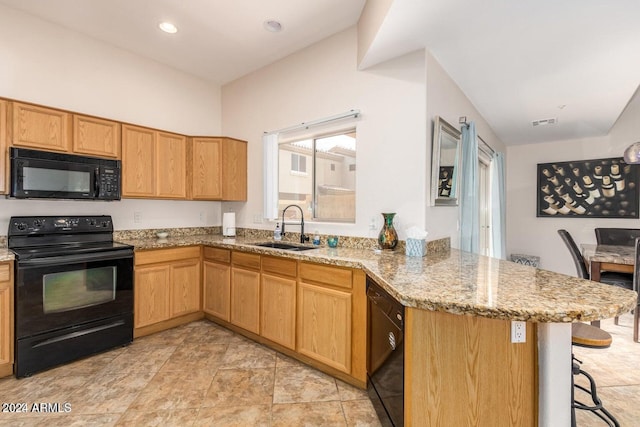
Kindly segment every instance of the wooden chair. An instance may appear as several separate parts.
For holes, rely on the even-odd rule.
[[[606,423],[609,427],[619,427],[619,423],[616,419],[609,411],[605,409],[601,400],[597,394],[596,383],[592,376],[580,368],[581,362],[572,353],[572,400],[571,427],[576,427],[576,418],[575,409],[590,411]],[[612,339],[611,335],[607,332],[597,327],[581,323],[572,323],[572,345],[585,347],[602,349],[607,348],[611,345]],[[580,374],[587,379],[589,383],[589,388],[585,387],[579,384],[575,384],[574,377]],[[575,390],[579,390],[581,396],[584,393],[589,396],[592,402],[588,404],[582,403],[575,395]]]
[[[624,228],[595,228],[596,241],[598,245],[611,245],[634,246],[636,238],[640,237],[640,229]]]

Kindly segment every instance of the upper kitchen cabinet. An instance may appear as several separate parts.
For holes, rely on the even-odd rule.
[[[0,194],[7,194],[8,190],[9,168],[7,144],[8,125],[7,116],[8,102],[4,100],[0,99]]]
[[[12,137],[12,144],[16,146],[31,148],[66,152],[70,152],[72,135],[71,131],[72,127],[72,114],[62,111],[28,104],[24,104],[17,102],[13,102],[12,115],[13,132]]]
[[[153,197],[155,194],[155,150],[156,132],[150,129],[143,128],[127,125],[122,125],[122,197]]]
[[[22,147],[87,155],[101,157],[120,158],[120,141],[121,135],[119,123],[94,117],[73,114],[65,111],[27,104],[12,102],[12,145]]]
[[[185,136],[163,132],[158,132],[156,144],[157,148],[156,153],[157,164],[156,183],[156,195],[160,198],[176,198],[183,199],[187,197],[186,171],[187,161],[187,140]]]
[[[192,154],[192,173],[191,177],[192,191],[192,198],[196,200],[213,200],[244,201],[247,197],[247,142],[226,137],[224,138],[191,138]]]
[[[73,152],[89,155],[104,157],[120,158],[121,135],[119,123],[93,117],[78,115],[73,115]]]
[[[122,193],[122,197],[142,198],[187,199],[186,185],[187,144],[185,136],[128,125],[122,125],[122,132]]]

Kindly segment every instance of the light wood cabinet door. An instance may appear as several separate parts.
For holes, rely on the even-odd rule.
[[[71,126],[72,120],[71,114],[63,111],[32,105],[13,102],[12,117],[13,127],[12,144],[16,146],[65,152],[70,150],[71,144]]]
[[[206,200],[218,200],[222,199],[222,139],[218,138],[192,138],[192,198]]]
[[[203,308],[205,312],[226,321],[230,321],[230,293],[231,267],[227,264],[205,261],[203,267]]]
[[[233,139],[224,138],[222,148],[222,199],[230,201],[242,201],[247,200],[247,142]]]
[[[8,127],[8,108],[9,104],[8,101],[0,99],[0,194],[7,194],[9,191],[9,170],[8,147],[8,134],[9,130]]]
[[[162,132],[157,132],[157,142],[156,157],[157,161],[156,176],[156,195],[160,198],[172,198],[183,199],[187,198],[186,175],[187,147],[186,136]]]
[[[231,279],[231,305],[230,322],[235,325],[259,335],[260,330],[259,326],[260,294],[260,272],[233,267]]]
[[[199,259],[196,259],[187,261],[171,264],[171,317],[179,316],[200,311],[201,307],[200,263]]]
[[[297,348],[298,352],[346,373],[351,373],[351,329],[352,297],[351,293],[300,282],[298,289],[298,313]]]
[[[73,115],[73,152],[87,155],[105,157],[120,158],[121,138],[120,123],[88,116],[77,115]]]
[[[147,326],[170,318],[170,289],[171,265],[158,265],[156,266],[135,267],[135,277],[134,298],[135,302],[134,323],[136,328]]]
[[[260,335],[274,342],[282,345],[295,351],[296,295],[296,280],[262,273],[261,282],[261,312]]]
[[[122,197],[153,197],[155,194],[156,166],[155,157],[155,148],[156,132],[150,129],[143,128],[127,125],[122,125]]]
[[[0,377],[12,375],[13,371],[14,351],[13,352],[14,334],[14,325],[13,278],[13,268],[11,262],[0,263]]]

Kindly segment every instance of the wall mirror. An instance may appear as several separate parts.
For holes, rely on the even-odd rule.
[[[460,131],[452,126],[440,117],[436,116],[434,120],[433,135],[432,158],[432,177],[431,181],[432,205],[437,206],[454,206],[458,205],[458,199],[460,170]]]

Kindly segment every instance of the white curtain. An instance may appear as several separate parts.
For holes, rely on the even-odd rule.
[[[492,247],[493,251],[492,256],[496,258],[506,259],[506,213],[505,168],[504,153],[495,152],[491,164],[491,227]]]
[[[460,245],[461,250],[475,253],[479,253],[479,198],[478,149],[477,136],[474,121],[462,127],[462,178],[461,176],[462,191],[460,201],[461,230],[460,235],[461,240]]]
[[[263,215],[265,219],[278,219],[278,165],[278,143],[279,133],[268,133],[263,135],[263,156],[264,160],[263,169],[263,193],[264,197],[263,208]]]

